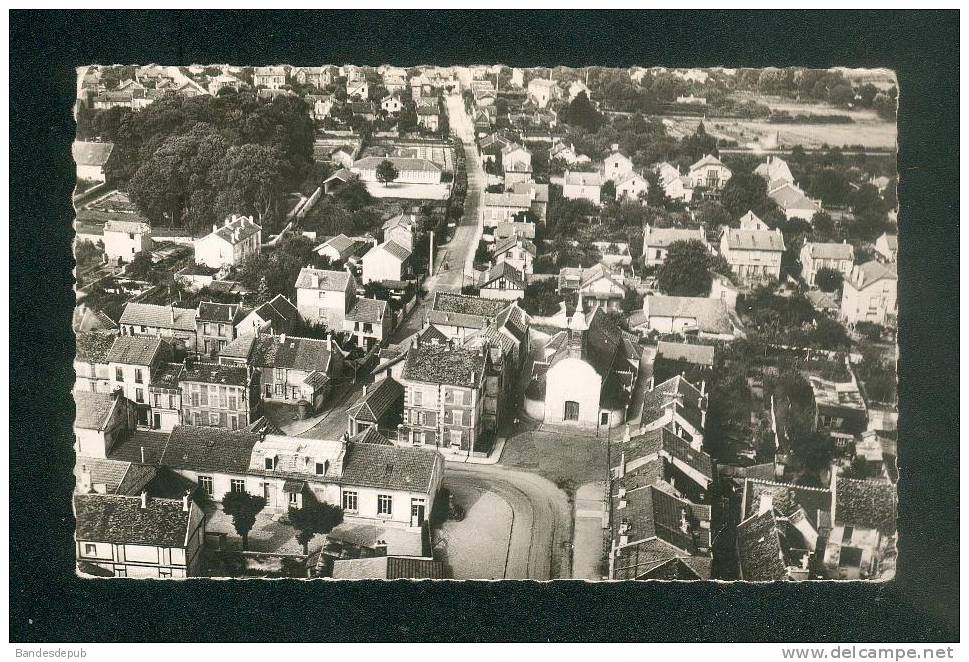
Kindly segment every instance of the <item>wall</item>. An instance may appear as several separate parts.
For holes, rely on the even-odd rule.
[[[570,357],[560,361],[546,372],[545,422],[564,425],[589,426],[597,426],[599,421],[601,377],[589,364],[577,358]],[[566,400],[579,402],[579,417],[577,421],[564,421],[564,408]]]

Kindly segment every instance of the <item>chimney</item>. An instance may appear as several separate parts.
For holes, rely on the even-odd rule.
[[[140,495],[140,510],[146,510],[148,506],[148,495],[147,491],[143,490]]]
[[[141,463],[144,464],[145,462],[145,453],[144,446],[140,446]]]
[[[286,335],[285,333],[281,333],[279,336],[279,338],[280,344],[284,344],[286,340]]]
[[[368,387],[366,384],[363,386],[362,395],[365,396],[367,395]]]
[[[171,323],[174,327],[175,321],[175,310],[174,303],[170,303],[170,311]]]
[[[773,496],[769,493],[762,493],[760,497],[758,508],[758,515],[771,511],[773,508]]]
[[[183,512],[190,512],[190,499],[191,491],[187,490],[184,494],[182,498],[182,508]]]
[[[680,529],[684,534],[690,534],[690,523],[687,515],[686,508],[681,508]]]
[[[92,481],[92,474],[84,464],[81,471],[80,481],[81,493],[88,494],[93,492]]]
[[[383,539],[375,541],[374,549],[376,556],[387,556],[388,548],[387,542]]]
[[[218,231],[218,227],[217,224],[213,224],[212,227],[212,232],[215,233]]]
[[[233,216],[229,216],[231,217],[226,217],[224,220],[224,226],[228,226],[232,221],[233,220]]]
[[[318,274],[314,272],[311,276],[311,281],[313,289],[314,288],[319,288],[320,286],[320,279]]]

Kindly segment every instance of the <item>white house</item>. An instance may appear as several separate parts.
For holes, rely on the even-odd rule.
[[[253,85],[258,88],[261,87],[273,90],[281,89],[286,83],[287,72],[285,66],[260,66],[253,69]]]
[[[844,282],[841,305],[841,318],[849,324],[856,324],[863,321],[872,322],[884,325],[893,325],[897,316],[897,271],[895,263],[881,263],[874,260],[854,267]]]
[[[224,72],[211,78],[208,83],[208,91],[210,95],[217,96],[220,90],[226,88],[233,89],[237,91],[244,85],[243,81],[232,75]]]
[[[516,143],[512,143],[502,148],[501,153],[501,162],[505,177],[505,185],[509,186],[517,182],[530,181],[532,173],[532,155],[530,151],[524,147]]]
[[[346,86],[347,96],[349,99],[353,99],[357,98],[363,100],[369,99],[369,85],[367,80],[364,78],[348,79]]]
[[[259,254],[261,247],[261,227],[249,216],[233,215],[225,219],[222,227],[214,225],[211,233],[193,242],[196,264],[202,264],[217,269],[228,266],[232,267],[240,265],[248,257]]]
[[[648,191],[649,186],[648,182],[644,177],[634,172],[627,175],[616,183],[616,200],[628,199],[632,200],[641,199]]]
[[[616,150],[604,159],[602,168],[604,180],[610,180],[617,184],[629,176],[633,174],[633,162],[621,152]]]
[[[777,280],[780,276],[781,259],[785,248],[783,235],[780,230],[745,230],[734,228],[727,228],[721,238],[720,251],[736,276],[744,283],[749,285],[764,282],[771,279]]]
[[[127,439],[137,427],[137,414],[135,406],[119,390],[112,393],[106,393],[78,390],[73,393],[76,410],[74,425],[75,452],[79,455],[95,458],[106,458],[113,447]]]
[[[594,204],[599,206],[601,193],[602,177],[598,172],[578,172],[566,171],[564,174],[563,197],[575,200],[584,199],[588,200]]]
[[[707,244],[705,232],[702,228],[655,228],[647,223],[644,228],[643,258],[645,267],[657,267],[662,265],[666,259],[669,246],[673,243],[679,241],[699,241],[709,248]]]
[[[371,156],[355,161],[350,171],[359,176],[362,181],[369,182],[378,182],[376,173],[377,167],[384,161],[390,161],[398,172],[398,176],[393,183],[404,183],[413,184],[428,183],[435,184],[440,183],[442,170],[441,166],[427,159],[421,158],[393,157],[394,156],[382,157]]]
[[[721,190],[732,175],[732,171],[721,162],[717,157],[708,154],[703,157],[697,162],[690,166],[689,175],[692,180],[694,187],[703,187],[713,190]]]
[[[659,177],[660,184],[663,188],[665,195],[672,200],[677,200],[683,202],[688,202],[692,201],[693,191],[693,182],[690,176],[681,174],[676,166],[663,162],[654,167]]]
[[[105,167],[109,160],[115,144],[108,142],[97,142],[75,141],[72,145],[72,154],[76,165],[77,179],[96,182],[102,182],[106,181]]]
[[[524,275],[507,262],[498,262],[493,267],[483,274],[479,285],[481,297],[490,299],[517,300],[523,298],[526,285]]]
[[[352,304],[356,291],[356,285],[352,276],[346,271],[323,270],[306,267],[301,270],[295,285],[297,297],[296,305],[301,318],[311,322],[324,322],[329,329],[343,330],[346,320],[346,314]]]
[[[575,99],[580,93],[585,93],[587,97],[591,100],[591,90],[582,81],[576,80],[571,83],[568,89],[568,99],[571,101]]]
[[[797,218],[807,221],[811,221],[815,213],[822,211],[821,202],[809,198],[800,188],[789,182],[781,182],[768,192],[768,197],[772,199],[784,213],[788,221]]]
[[[528,193],[515,193],[509,192],[497,193],[483,192],[482,197],[482,219],[485,227],[495,227],[500,223],[511,221],[516,214],[530,211],[532,207],[532,196]]]
[[[854,261],[854,254],[853,247],[845,243],[832,243],[806,242],[800,252],[800,260],[802,267],[801,278],[809,285],[815,285],[816,275],[820,269],[827,268],[842,273],[845,278],[849,277]]]
[[[552,100],[559,98],[560,91],[556,82],[548,79],[532,79],[527,86],[527,94],[529,99],[539,107],[543,108],[547,107]]]
[[[400,213],[386,220],[382,226],[383,235],[384,241],[391,240],[409,251],[413,252],[415,248],[419,233],[419,223],[416,214],[410,213]]]
[[[758,230],[765,231],[770,229],[768,225],[751,210],[747,210],[749,211],[739,219],[739,227],[743,230]]]
[[[532,264],[537,254],[537,250],[534,243],[527,239],[516,236],[512,236],[501,242],[496,242],[492,251],[492,259],[495,263],[506,262],[525,275],[532,273]]]
[[[725,340],[732,340],[742,335],[738,324],[725,303],[719,299],[703,297],[688,297],[657,295],[645,297],[642,311],[633,312],[629,319],[630,330],[643,334],[653,332],[665,335],[672,334],[696,334],[702,338]]]
[[[139,221],[126,221],[111,219],[104,224],[103,233],[104,252],[108,261],[114,263],[126,263],[131,261],[138,252],[145,251],[151,251],[153,247],[150,224]]]
[[[564,267],[560,270],[558,282],[558,294],[568,296],[578,294],[580,302],[584,301],[585,310],[601,307],[610,311],[619,311],[627,291],[623,276],[614,272],[608,267],[600,263],[588,268],[580,268]]]
[[[755,168],[754,173],[763,178],[768,184],[769,190],[774,188],[784,183],[789,183],[794,184],[795,180],[786,161],[776,156],[770,155],[764,163],[760,164]]]
[[[407,279],[410,275],[411,268],[410,264],[411,252],[391,239],[375,246],[362,257],[362,279],[364,284],[375,281],[379,282],[388,280],[399,281]]]
[[[314,248],[314,252],[321,256],[329,259],[333,262],[339,262],[344,261],[353,255],[358,243],[357,241],[341,233],[323,242]]]
[[[898,237],[894,234],[883,233],[876,241],[874,245],[878,261],[889,262],[896,262],[898,249]]]
[[[381,109],[386,113],[392,115],[398,115],[403,108],[403,104],[399,95],[393,94],[385,97],[381,102]]]

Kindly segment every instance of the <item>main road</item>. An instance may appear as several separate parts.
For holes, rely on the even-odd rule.
[[[434,292],[440,290],[460,292],[463,285],[473,283],[473,260],[482,232],[480,206],[487,179],[475,145],[473,124],[465,109],[461,95],[449,95],[447,99],[448,117],[451,133],[459,139],[465,156],[467,179],[467,190],[463,213],[449,242],[438,249],[434,262],[434,273],[429,275],[425,283],[427,294],[415,307],[401,325],[396,329],[391,338],[391,343],[398,343],[420,329],[429,302]]]

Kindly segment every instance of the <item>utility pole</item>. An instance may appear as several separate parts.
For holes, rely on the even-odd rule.
[[[434,271],[434,232],[432,229],[429,233],[429,275],[433,275]]]

